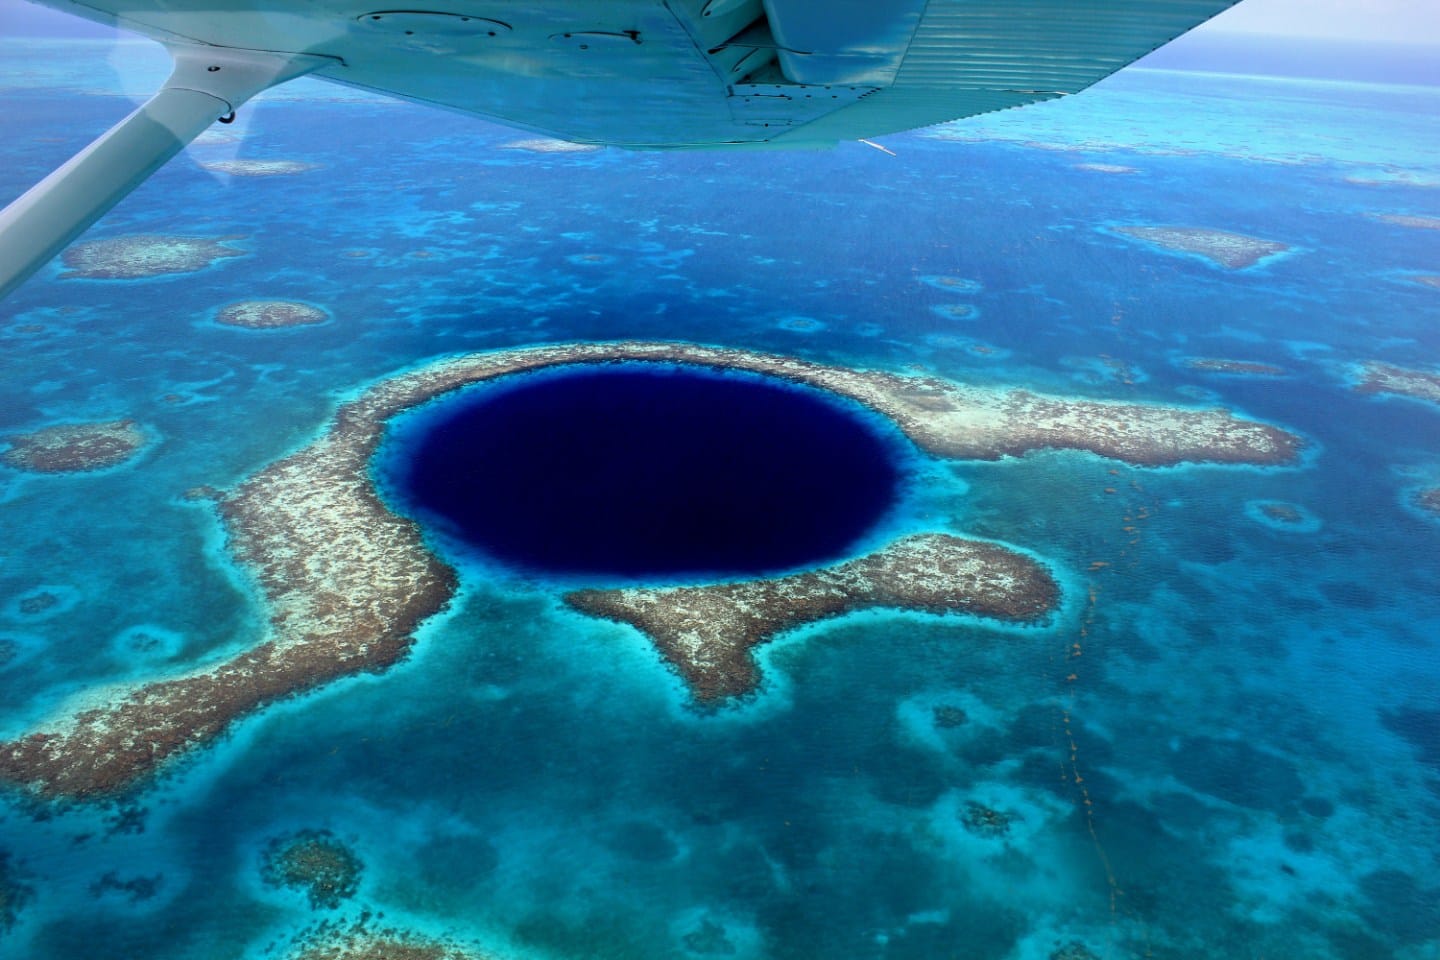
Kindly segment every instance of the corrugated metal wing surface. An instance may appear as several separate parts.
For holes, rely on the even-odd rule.
[[[892,85],[860,102],[785,135],[782,140],[839,140],[899,131],[1053,98],[1082,90],[1234,4],[1235,0],[930,0]]]

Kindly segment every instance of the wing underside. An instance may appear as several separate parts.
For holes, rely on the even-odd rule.
[[[875,136],[1078,92],[1231,5],[1235,0],[644,0],[450,0],[419,9],[389,7],[395,0],[153,0],[41,1],[159,39],[333,58],[316,76],[460,111],[569,140],[640,147],[705,147],[762,143],[804,145]]]
[[[0,297],[6,296],[208,126],[267,87],[307,73],[569,140],[641,148],[804,147],[869,137],[1058,97],[1083,89],[1230,5],[1232,0],[531,0],[520,6],[495,0],[445,0],[425,10],[374,7],[380,0],[40,0],[47,5],[144,34],[165,44],[176,61],[175,73],[156,96],[0,213]]]

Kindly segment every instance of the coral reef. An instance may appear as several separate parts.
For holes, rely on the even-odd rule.
[[[132,235],[116,238],[90,241],[69,246],[62,254],[62,261],[67,270],[60,275],[62,279],[139,279],[201,270],[224,258],[244,256],[246,252],[226,244],[243,237],[237,236],[213,238],[156,235]]]
[[[326,323],[330,318],[327,312],[317,307],[302,302],[281,300],[248,300],[227,305],[216,313],[216,322],[222,325],[252,330],[264,330]]]
[[[1231,232],[1205,228],[1180,226],[1144,226],[1132,225],[1115,227],[1116,232],[1172,251],[1200,256],[1221,267],[1236,270],[1248,268],[1268,257],[1287,251],[1289,247],[1285,244]]]
[[[600,149],[599,145],[574,142],[550,138],[541,137],[524,139],[504,144],[501,149],[508,149],[539,153],[567,153],[592,152]]]
[[[37,616],[58,606],[61,602],[60,597],[50,591],[41,590],[24,596],[18,603],[16,608],[20,614],[27,616]]]
[[[1372,214],[1375,219],[1394,225],[1417,229],[1440,230],[1440,217],[1418,215],[1396,214]]]
[[[12,862],[9,853],[0,850],[0,934],[6,933],[13,929],[21,913],[34,897],[34,888],[24,880],[20,869]]]
[[[261,875],[267,885],[302,890],[306,895],[312,909],[334,909],[356,892],[364,866],[351,849],[327,830],[303,830],[293,834],[272,839],[266,848]]]
[[[151,899],[156,895],[163,884],[163,874],[158,873],[150,876],[141,875],[122,880],[117,871],[111,870],[90,885],[89,891],[92,897],[99,898],[108,893],[123,894],[129,903],[134,904]]]
[[[10,467],[33,472],[50,473],[76,472],[96,470],[116,465],[132,457],[148,443],[149,438],[134,420],[122,419],[113,421],[57,425],[40,429],[30,433],[13,435],[4,438],[12,445],[0,455],[0,462]]]
[[[1356,392],[1363,394],[1388,394],[1404,396],[1440,405],[1440,374],[1402,367],[1373,360],[1362,365],[1359,371],[1359,382],[1355,387]]]
[[[1276,377],[1285,376],[1288,372],[1285,368],[1267,363],[1218,358],[1209,358],[1193,357],[1185,360],[1185,367],[1197,370],[1230,375]]]
[[[936,378],[829,367],[785,357],[662,341],[550,345],[447,358],[380,381],[340,407],[327,431],[311,444],[258,472],[217,502],[234,558],[251,571],[265,597],[271,631],[266,640],[212,667],[108,693],[105,699],[0,745],[0,779],[26,785],[42,796],[84,798],[124,793],[171,757],[222,734],[237,719],[280,700],[359,672],[381,672],[407,655],[417,626],[444,608],[456,591],[456,573],[429,550],[416,523],[392,513],[377,494],[368,466],[389,420],[404,410],[468,385],[562,364],[625,361],[693,364],[766,374],[833,391],[891,418],[919,447],[940,458],[994,460],[1046,448],[1079,449],[1141,465],[1166,465],[1189,461],[1286,465],[1296,459],[1304,441],[1278,427],[1237,418],[1227,411],[1109,403],[965,386]],[[731,643],[735,658],[718,673],[679,653],[673,655],[710,675],[714,696],[745,689],[754,679],[744,645]],[[1042,613],[1022,597],[996,590],[1001,605],[972,612],[1023,619]],[[944,581],[932,597],[918,584],[920,604],[946,610],[966,608],[954,598],[971,595]],[[1019,571],[1031,562],[991,544],[962,548],[987,551]],[[896,589],[887,581],[877,581],[879,591]]]
[[[875,553],[831,567],[780,578],[684,587],[583,590],[567,593],[564,600],[578,611],[634,625],[649,637],[701,702],[712,702],[750,692],[760,683],[750,651],[788,629],[855,610],[880,607],[909,609],[935,613],[964,612],[1011,622],[1037,621],[1051,611],[1059,598],[1059,588],[1046,569],[1027,557],[998,545],[941,534],[923,534],[902,539]]]
[[[1017,817],[1013,814],[991,808],[976,802],[968,802],[961,816],[962,823],[966,830],[975,835],[990,839],[1001,838],[1009,833],[1010,825]]]
[[[286,960],[496,960],[492,955],[447,939],[443,940],[392,927],[378,928],[363,920],[352,924],[320,924],[308,931],[299,938],[292,952],[286,954]]]
[[[938,729],[952,729],[964,725],[968,720],[968,716],[962,708],[952,705],[941,704],[934,707],[932,713],[934,724]]]
[[[261,177],[292,175],[317,169],[316,165],[298,161],[280,160],[235,159],[223,161],[207,161],[200,164],[204,169],[234,176]]]

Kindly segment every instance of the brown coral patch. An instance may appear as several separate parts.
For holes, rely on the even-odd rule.
[[[112,239],[98,240],[72,245],[63,252],[62,261],[67,270],[60,275],[62,279],[135,279],[199,271],[224,258],[244,256],[246,252],[226,245],[239,237],[212,238],[156,235],[132,235]]]
[[[1286,376],[1288,372],[1285,368],[1267,363],[1219,358],[1210,358],[1197,357],[1186,359],[1185,364],[1188,368],[1203,371],[1230,375],[1272,377]]]
[[[1225,268],[1235,270],[1248,268],[1268,257],[1287,251],[1289,247],[1285,244],[1231,232],[1199,227],[1169,226],[1121,226],[1114,228],[1117,232],[1155,245],[1168,250],[1197,255]]]
[[[294,834],[273,839],[267,846],[262,869],[262,879],[270,886],[296,889],[305,892],[312,909],[332,909],[355,894],[363,868],[362,863],[350,848],[327,830],[304,830]]]
[[[0,455],[0,462],[15,469],[44,473],[82,472],[114,466],[131,458],[147,444],[148,438],[134,420],[123,419],[113,421],[56,425],[25,434],[12,435],[5,438],[12,445]]]
[[[1416,491],[1412,496],[1412,503],[1420,510],[1436,518],[1440,518],[1440,487],[1428,487]]]
[[[578,611],[634,625],[651,639],[701,702],[712,702],[751,692],[760,681],[751,651],[786,630],[853,611],[874,608],[894,608],[936,613],[963,612],[1004,621],[1025,622],[1041,619],[1053,609],[1059,597],[1058,585],[1044,567],[1022,554],[997,545],[938,533],[906,537],[875,553],[831,567],[780,578],[698,586],[573,591],[564,600]]]
[[[1397,366],[1375,361],[1364,363],[1360,370],[1360,381],[1355,387],[1356,392],[1363,394],[1388,394],[1404,396],[1440,405],[1440,374]]]
[[[392,926],[383,927],[369,922],[367,914],[365,919],[353,924],[321,924],[300,937],[295,948],[286,955],[286,960],[494,960],[493,955],[449,940],[436,939]]]
[[[222,325],[252,330],[264,330],[321,324],[329,321],[329,313],[319,308],[302,302],[282,300],[248,300],[227,305],[216,313],[216,322]]]
[[[1264,516],[1278,523],[1294,524],[1303,523],[1306,517],[1293,505],[1277,501],[1268,501],[1260,504],[1258,508]]]

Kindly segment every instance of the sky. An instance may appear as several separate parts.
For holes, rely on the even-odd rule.
[[[1440,0],[1245,0],[1198,29],[1204,33],[1229,33],[1315,39],[1350,40],[1367,43],[1402,43],[1440,46]],[[70,15],[61,14],[22,0],[0,0],[0,38],[24,35],[107,35],[105,28],[92,26]]]
[[[1214,32],[1236,33],[1372,42],[1440,45],[1440,0],[1244,0],[1217,17],[1200,29]]]

